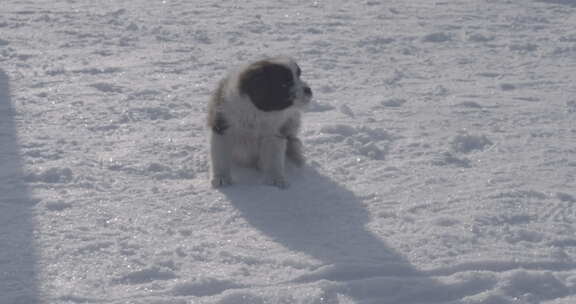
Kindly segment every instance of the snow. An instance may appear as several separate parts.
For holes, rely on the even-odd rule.
[[[299,303],[455,303],[478,304],[525,303],[567,304],[576,302],[576,86],[573,80],[576,69],[576,2],[569,0],[389,1],[217,1],[30,1],[4,0],[0,9],[0,304],[46,303],[55,304],[97,303],[172,304],[199,303],[228,304]],[[316,97],[305,115],[302,136],[309,162],[304,169],[289,168],[290,189],[281,190],[261,184],[257,173],[247,170],[238,173],[234,186],[216,191],[208,184],[206,102],[221,77],[231,68],[264,55],[292,55],[301,64],[304,79],[312,86]]]

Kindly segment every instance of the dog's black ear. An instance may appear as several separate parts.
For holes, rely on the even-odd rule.
[[[290,69],[285,66],[265,61],[261,61],[251,65],[240,77],[240,91],[249,96],[254,105],[260,110],[265,112],[272,111],[278,111],[283,110],[289,107],[293,104],[293,96],[292,89],[294,85],[294,78]]]
[[[215,134],[223,135],[228,128],[229,128],[229,124],[223,112],[218,109],[224,101],[224,89],[227,79],[224,79],[219,83],[217,88],[211,97],[208,108],[208,117],[207,124],[212,130]]]

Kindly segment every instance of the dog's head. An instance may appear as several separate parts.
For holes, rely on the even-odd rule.
[[[242,94],[247,95],[256,108],[264,112],[279,111],[295,106],[299,107],[308,103],[312,97],[312,90],[305,82],[300,79],[301,74],[301,70],[294,60],[284,57],[277,57],[261,60],[253,63],[244,68],[239,79],[239,90]]]

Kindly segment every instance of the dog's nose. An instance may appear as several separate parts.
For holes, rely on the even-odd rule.
[[[310,87],[304,87],[304,93],[309,96],[312,96],[313,95],[312,91]]]

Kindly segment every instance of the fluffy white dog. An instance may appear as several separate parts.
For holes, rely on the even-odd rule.
[[[302,151],[302,143],[297,137],[301,122],[301,108],[309,103],[312,97],[312,91],[308,85],[300,79],[301,69],[292,58],[284,57],[275,57],[261,60],[244,66],[232,72],[220,82],[210,101],[208,111],[208,125],[210,129],[211,183],[214,188],[232,184],[231,170],[234,165],[254,167],[262,171],[265,183],[282,188],[288,187],[285,172],[285,163],[287,159],[297,166],[302,166],[305,160]]]

